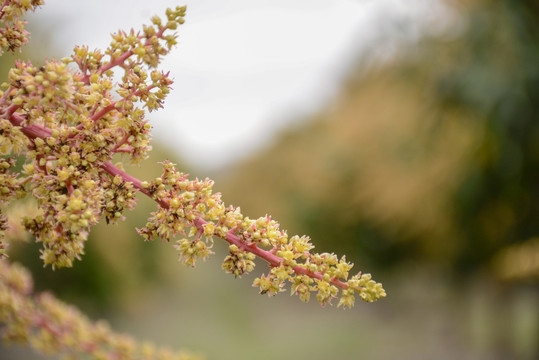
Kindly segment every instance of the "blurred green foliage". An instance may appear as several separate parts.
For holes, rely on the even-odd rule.
[[[387,268],[407,262],[432,263],[451,270],[455,275],[472,274],[492,266],[493,257],[510,245],[528,241],[539,233],[539,124],[537,117],[539,102],[539,12],[535,1],[469,1],[452,3],[460,14],[461,31],[444,36],[427,36],[419,43],[409,47],[387,64],[375,68],[365,65],[373,62],[361,60],[336,104],[305,127],[290,131],[271,148],[230,172],[223,191],[227,201],[242,205],[246,214],[272,213],[294,232],[310,234],[319,247],[338,250],[360,260],[362,268]],[[243,190],[254,187],[258,190],[256,198]]]
[[[436,96],[444,108],[466,108],[477,114],[481,129],[466,175],[456,194],[455,216],[460,230],[458,255],[455,260],[460,270],[472,270],[490,260],[494,254],[507,245],[526,241],[539,234],[539,18],[539,4],[535,1],[501,1],[480,3],[470,14],[468,28],[459,40],[461,43],[448,69],[438,77]]]
[[[470,1],[447,1],[459,15],[457,21],[447,34],[428,36],[402,50],[391,60],[380,64],[368,57],[360,59],[337,100],[303,127],[288,131],[268,149],[230,170],[218,181],[226,201],[237,204],[251,217],[270,212],[290,233],[309,234],[319,250],[343,253],[363,270],[375,272],[388,288],[389,298],[379,305],[382,316],[387,316],[386,324],[361,323],[354,332],[366,327],[375,332],[384,329],[370,341],[384,341],[385,346],[372,346],[397,349],[391,354],[375,354],[381,358],[536,359],[539,353],[538,283],[539,277],[539,108],[539,4],[533,1]],[[439,342],[432,356],[425,346]],[[423,319],[432,319],[432,325],[416,325]],[[411,303],[405,303],[405,294],[410,294]],[[386,335],[393,330],[399,339]],[[390,319],[403,320],[400,325]]]

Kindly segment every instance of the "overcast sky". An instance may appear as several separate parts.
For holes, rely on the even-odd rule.
[[[92,48],[105,48],[110,41],[110,34],[120,29],[141,28],[154,13],[163,16],[166,6],[187,5],[186,23],[179,28],[179,46],[174,49],[162,66],[163,70],[170,71],[175,83],[163,109],[150,115],[156,140],[164,141],[179,151],[184,158],[208,169],[226,165],[268,143],[284,127],[330,103],[341,85],[347,66],[369,45],[380,41],[376,46],[389,52],[393,46],[386,36],[381,42],[381,35],[387,33],[386,26],[390,23],[396,37],[416,37],[420,31],[432,31],[447,19],[447,12],[436,0],[166,0],[158,1],[136,0],[46,0],[46,4],[32,16],[36,21],[41,20],[43,29],[53,31],[54,47],[65,55],[70,54],[74,44],[85,44]]]

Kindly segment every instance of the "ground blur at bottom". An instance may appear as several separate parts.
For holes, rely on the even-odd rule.
[[[208,262],[199,264],[196,269],[187,268],[176,262],[174,250],[162,260],[170,265],[171,274],[178,275],[165,286],[159,286],[128,300],[108,317],[115,329],[170,348],[182,348],[205,355],[207,359],[325,359],[330,358],[363,359],[438,359],[487,360],[506,359],[533,360],[539,355],[536,340],[539,336],[539,292],[536,287],[501,285],[489,279],[487,275],[480,275],[461,284],[456,284],[439,271],[412,264],[404,265],[390,274],[374,274],[376,279],[383,282],[388,294],[387,298],[372,304],[357,302],[353,309],[345,310],[331,306],[322,309],[314,300],[305,305],[286,291],[272,298],[258,294],[258,289],[250,287],[254,274],[237,280],[220,270],[220,262],[225,250],[225,245],[216,243],[216,253]],[[31,350],[13,345],[0,348],[3,360],[25,359],[49,359],[35,354]],[[263,271],[265,266],[258,263],[255,273]],[[167,244],[154,244],[158,246],[171,246]]]

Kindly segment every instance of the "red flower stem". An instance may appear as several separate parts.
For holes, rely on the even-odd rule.
[[[123,137],[115,146],[113,150],[115,152],[120,152],[123,150],[119,149],[119,148],[126,143],[130,135],[129,133],[125,133]]]
[[[116,66],[121,65],[131,56],[135,53],[134,52],[130,50],[126,51],[122,55],[117,58],[112,59],[110,62],[102,66],[98,69],[98,73],[101,74],[107,71]],[[166,31],[167,27],[163,25],[160,29],[156,34],[157,38],[163,39],[162,35]],[[150,44],[150,39],[147,39],[144,45],[145,46],[151,45]],[[85,84],[89,78],[88,76],[85,76],[84,80]]]
[[[259,247],[254,243],[247,243],[235,234],[235,229],[227,232],[225,236],[217,235],[229,243],[237,246],[242,250],[250,252],[269,263],[270,267],[276,267],[286,263],[284,259],[276,255],[271,251],[265,250]],[[142,181],[136,178],[117,167],[108,160],[100,166],[102,170],[113,176],[119,175],[124,181],[132,183],[135,188],[158,203],[162,208],[167,209],[170,207],[169,202],[165,200],[155,199],[150,191],[146,188],[142,186]],[[31,139],[38,137],[47,137],[51,135],[49,128],[34,124],[22,127],[23,133]],[[296,274],[306,275],[314,279],[323,280],[323,275],[318,272],[313,272],[299,265],[292,266],[292,268]],[[193,221],[193,225],[197,228],[199,232],[204,231],[204,225],[208,223],[202,217],[198,217]],[[331,278],[330,283],[343,289],[347,289],[349,285],[336,278]],[[20,126],[22,119],[17,114],[13,114],[10,119],[14,125]]]
[[[28,138],[32,140],[36,138],[46,138],[51,136],[51,130],[48,128],[38,124],[32,124],[24,126],[22,124],[24,120],[23,116],[20,114],[11,114],[9,117],[9,121],[15,126],[21,127],[21,130]]]
[[[112,150],[116,153],[131,153],[133,152],[133,148],[131,147],[121,147],[123,148],[119,148]]]
[[[3,4],[1,5],[0,10],[0,19],[2,19],[5,14],[4,9],[8,4],[9,6],[10,0],[5,0]]]
[[[130,98],[133,96],[138,96],[142,95],[142,90],[138,89],[127,96],[127,97],[112,103],[105,107],[95,114],[91,116],[92,121],[97,121],[111,111],[115,110],[117,104]],[[146,91],[148,92],[154,88],[157,87],[153,84],[147,87]]]
[[[17,110],[22,106],[20,105],[11,104],[6,108],[5,109],[2,114],[4,118],[4,116],[7,118],[14,114],[16,110]]]
[[[98,112],[92,116],[91,117],[92,120],[95,121],[101,118],[105,115],[111,111],[115,109],[115,104],[116,106],[117,102],[114,102],[103,108]]]
[[[110,62],[104,65],[98,69],[98,73],[101,74],[107,71],[116,66],[123,64],[128,58],[134,54],[131,50],[125,51],[122,55],[117,58],[112,59]]]
[[[0,99],[0,105],[3,105],[10,94],[11,92],[12,88],[10,85],[9,87],[4,93]]]
[[[113,164],[109,161],[108,161],[99,166],[103,169],[103,170],[113,176],[119,175],[123,180],[127,182],[131,182],[135,188],[158,203],[162,207],[168,209],[170,204],[165,200],[155,199],[150,191],[142,186],[142,181],[132,176],[126,172],[120,169]]]

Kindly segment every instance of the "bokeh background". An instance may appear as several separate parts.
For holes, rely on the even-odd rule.
[[[38,259],[39,246],[32,243],[13,245],[10,256],[33,270],[37,289],[51,289],[61,298],[80,307],[94,318],[106,318],[120,331],[173,348],[184,348],[204,354],[210,359],[458,359],[539,359],[539,5],[534,1],[447,0],[443,1],[335,1],[335,6],[320,2],[212,1],[188,1],[188,21],[181,30],[179,58],[173,56],[162,66],[171,70],[177,84],[163,111],[150,115],[156,130],[152,158],[131,172],[143,179],[159,175],[158,161],[169,158],[192,176],[213,178],[226,203],[239,205],[250,218],[271,214],[291,234],[309,234],[318,250],[342,254],[385,285],[389,297],[373,304],[358,303],[351,311],[304,303],[284,293],[269,299],[250,287],[254,275],[235,280],[219,269],[227,247],[216,239],[214,257],[192,269],[178,264],[171,244],[143,242],[134,229],[143,225],[154,205],[143,197],[122,225],[94,227],[84,260],[68,271],[43,269]],[[30,18],[35,41],[21,54],[37,63],[46,57],[63,57],[72,47],[64,29],[83,29],[77,42],[103,48],[107,34],[125,25],[136,27],[174,2],[132,3],[123,16],[93,2],[96,14],[58,5],[59,1],[51,1]],[[44,359],[23,348],[15,346],[0,348],[2,359]],[[13,64],[13,57],[2,56],[2,75]],[[253,274],[267,270],[259,263]],[[93,25],[91,33],[83,28],[86,22]]]

